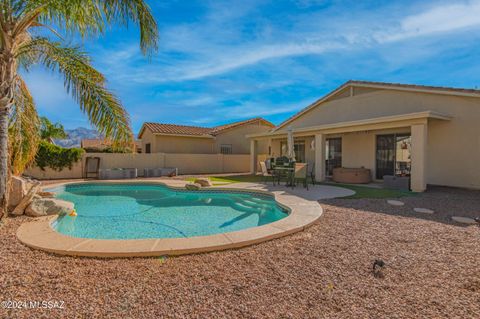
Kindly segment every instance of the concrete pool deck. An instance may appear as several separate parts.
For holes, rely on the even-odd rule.
[[[322,199],[354,195],[353,191],[339,187],[323,185],[316,185],[307,190],[300,186],[293,189],[282,186],[274,186],[258,183],[236,183],[227,185],[209,187],[201,190],[207,192],[221,189],[225,191],[256,192],[264,194],[272,194],[279,204],[290,209],[289,215],[281,220],[268,224],[237,231],[206,236],[182,238],[137,239],[111,240],[80,238],[64,235],[54,230],[50,225],[58,216],[42,217],[30,222],[21,225],[17,232],[18,240],[29,247],[63,255],[101,257],[137,257],[187,254],[229,249],[243,247],[288,235],[302,230],[319,219],[323,212],[318,200]],[[158,180],[131,180],[99,181],[103,183],[145,183],[165,185],[174,189],[179,188],[184,189],[185,181],[166,179]],[[93,183],[97,181],[89,181],[85,182],[72,182],[53,184],[46,186],[51,187],[74,183]]]

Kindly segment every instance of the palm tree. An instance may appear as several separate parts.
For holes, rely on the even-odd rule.
[[[142,0],[0,0],[0,218],[6,214],[8,177],[10,173],[9,166],[9,147],[18,157],[28,158],[37,147],[30,142],[38,143],[39,138],[38,134],[39,122],[34,102],[28,88],[18,72],[19,68],[28,71],[33,64],[41,64],[55,72],[59,72],[64,78],[65,87],[78,103],[81,109],[100,133],[115,141],[123,143],[133,143],[133,138],[128,115],[118,99],[106,89],[104,76],[93,68],[86,53],[78,48],[63,44],[62,33],[67,36],[78,33],[82,38],[103,33],[109,25],[119,23],[125,26],[131,21],[138,25],[140,32],[140,47],[143,54],[149,54],[157,49],[158,31],[156,23],[147,4]],[[23,140],[18,142],[16,138],[9,143],[9,133],[25,136]],[[49,37],[39,35],[49,33]]]

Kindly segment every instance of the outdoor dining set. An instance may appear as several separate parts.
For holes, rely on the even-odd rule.
[[[265,161],[260,162],[261,172],[265,182],[270,180],[274,185],[281,185],[282,181],[285,182],[285,186],[294,187],[301,182],[308,191],[308,184],[310,180],[313,185],[315,184],[314,167],[309,167],[309,163],[299,163],[287,157],[283,156],[282,157],[270,158]]]

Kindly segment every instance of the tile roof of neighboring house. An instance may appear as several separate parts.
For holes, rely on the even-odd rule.
[[[251,124],[257,122],[261,122],[267,126],[274,127],[272,123],[262,118],[257,117],[251,119],[227,124],[210,128],[208,127],[189,126],[183,125],[169,124],[146,122],[144,123],[138,137],[142,136],[143,129],[148,128],[153,134],[178,135],[201,136],[215,136],[224,132],[228,130],[242,125]]]
[[[105,148],[111,145],[111,142],[107,140],[101,139],[82,139],[81,142],[81,147],[84,148]]]
[[[158,123],[146,122],[143,127],[149,128],[152,133],[157,134],[162,134],[183,135],[187,135],[200,136],[209,134],[211,128],[192,126],[169,124]]]
[[[108,147],[112,145],[112,143],[110,140],[100,139],[82,139],[81,142],[81,148],[99,149],[103,149]],[[135,143],[137,148],[142,146],[141,145],[140,141],[136,140]]]
[[[435,93],[457,95],[465,95],[469,96],[480,97],[480,90],[476,89],[470,89],[449,87],[433,86],[409,84],[382,82],[369,81],[349,80],[337,88],[311,104],[304,108],[275,127],[274,132],[300,116],[327,100],[341,91],[348,87],[368,87],[382,89],[392,89],[408,91],[415,91],[420,92]]]
[[[231,123],[219,126],[212,128],[210,134],[213,135],[217,135],[225,131],[242,125],[251,124],[256,122],[260,122],[266,125],[267,126],[274,127],[274,125],[270,122],[262,118],[258,117],[252,119]]]

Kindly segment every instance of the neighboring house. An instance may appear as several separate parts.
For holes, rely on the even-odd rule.
[[[249,135],[252,149],[251,158],[251,170],[255,172],[257,159],[255,150],[258,143],[267,141],[274,155],[281,155],[285,153],[287,131],[291,129],[295,138],[295,152],[298,160],[308,162],[314,169],[317,181],[322,181],[329,175],[334,167],[367,168],[371,170],[373,179],[382,180],[385,175],[397,175],[410,176],[411,187],[412,191],[425,191],[427,184],[476,188],[480,188],[480,90],[357,81],[349,81],[299,112],[269,132]]]
[[[103,139],[82,139],[81,142],[81,148],[82,148],[87,152],[91,153],[98,152],[104,152],[109,148],[111,147],[112,143],[111,141]],[[136,151],[137,153],[141,153],[142,152],[142,148],[141,141],[136,140],[135,143],[136,147]]]
[[[261,133],[265,133],[272,129],[275,125],[261,118],[255,118],[247,120],[209,128],[203,127],[155,123],[147,122],[143,124],[138,136],[142,143],[142,148],[145,153],[180,153],[203,154],[215,154],[219,153],[228,154],[250,154],[250,143],[246,136],[248,134]],[[259,144],[259,152],[263,154],[268,152],[267,143]]]

